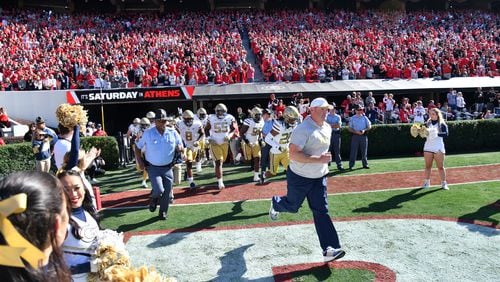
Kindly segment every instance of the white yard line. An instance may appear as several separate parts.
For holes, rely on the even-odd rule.
[[[335,223],[344,249],[348,252],[343,260],[379,263],[395,271],[398,281],[498,281],[500,270],[498,266],[498,255],[500,251],[500,230],[468,224],[426,219],[385,219],[383,220],[366,220]],[[244,280],[273,281],[272,267],[296,264],[320,262],[322,258],[317,237],[312,223],[275,227],[183,233],[137,236],[132,236],[126,245],[134,265],[149,265],[168,276],[175,276],[181,281],[240,281]]]

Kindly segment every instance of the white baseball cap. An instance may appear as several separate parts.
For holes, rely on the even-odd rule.
[[[316,98],[311,102],[310,107],[317,107],[324,108],[333,109],[333,106],[328,103],[326,99],[322,98]]]

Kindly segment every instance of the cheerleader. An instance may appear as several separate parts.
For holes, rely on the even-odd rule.
[[[449,189],[446,179],[446,173],[444,168],[445,148],[443,138],[448,136],[448,127],[443,119],[441,111],[437,108],[429,109],[429,119],[426,124],[428,136],[424,145],[425,173],[425,180],[422,188],[426,188],[430,187],[430,177],[433,161],[435,161],[438,169],[441,182],[441,188],[445,190]]]

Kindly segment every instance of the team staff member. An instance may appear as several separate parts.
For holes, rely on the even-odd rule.
[[[353,166],[354,166],[358,151],[358,149],[360,150],[362,159],[362,164],[364,169],[369,169],[367,159],[367,155],[368,141],[367,132],[371,127],[371,123],[369,119],[364,115],[364,107],[359,105],[356,109],[356,115],[352,116],[350,121],[348,130],[352,133],[351,145],[349,165],[349,169],[352,170]]]
[[[448,128],[443,118],[440,109],[434,108],[429,110],[429,119],[427,122],[427,127],[428,135],[424,147],[425,171],[425,180],[422,188],[426,188],[430,187],[430,177],[433,161],[435,161],[438,169],[441,180],[441,188],[445,190],[449,189],[446,179],[446,173],[444,168],[445,148],[443,138],[448,136]]]
[[[287,196],[282,197],[276,196],[272,197],[271,207],[269,213],[271,219],[276,220],[280,212],[289,212],[296,213],[306,197],[313,214],[315,227],[320,243],[325,261],[332,261],[342,257],[346,254],[341,248],[337,232],[328,213],[327,184],[328,164],[331,160],[331,155],[328,151],[330,143],[331,127],[325,121],[328,110],[332,108],[324,98],[316,98],[311,102],[310,109],[311,113],[292,133],[289,147],[291,163],[287,172]]]
[[[155,113],[155,127],[148,128],[136,143],[135,154],[138,165],[140,169],[146,169],[148,173],[152,186],[152,190],[149,208],[151,212],[155,211],[158,204],[160,204],[159,213],[159,219],[165,220],[167,216],[173,179],[172,167],[178,156],[183,150],[182,140],[178,132],[172,127],[167,127],[167,115],[164,109],[158,109]],[[141,154],[141,148],[145,148],[144,155],[144,160]]]
[[[332,127],[332,133],[330,143],[330,148],[329,150],[334,157],[335,162],[337,166],[338,170],[343,171],[344,169],[342,166],[342,161],[340,153],[341,143],[341,136],[340,131],[342,124],[341,116],[337,114],[335,108],[336,106],[334,102],[332,102],[332,108],[327,116],[326,122]]]
[[[215,164],[215,173],[217,178],[218,186],[220,190],[224,189],[222,165],[225,161],[227,157],[229,144],[228,143],[235,132],[237,125],[235,118],[230,114],[227,113],[227,107],[221,103],[216,105],[215,110],[215,114],[209,115],[207,126],[204,131],[210,135],[210,148]]]

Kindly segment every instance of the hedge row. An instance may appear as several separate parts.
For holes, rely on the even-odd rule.
[[[35,170],[35,162],[33,152],[31,147],[31,143],[27,142],[16,144],[11,144],[4,146],[0,146],[0,177],[14,171],[29,170]],[[119,163],[119,158],[118,145],[116,139],[113,137],[89,137],[85,138],[82,138],[81,143],[82,147],[86,150],[88,150],[93,146],[101,150],[101,155],[106,162],[106,169],[114,169],[118,167]]]
[[[449,136],[444,140],[447,153],[459,153],[500,150],[500,119],[492,119],[490,120],[482,120],[460,121],[448,122]],[[412,155],[423,151],[425,140],[419,137],[415,138],[410,135],[410,130],[411,124],[393,124],[389,125],[374,125],[368,133],[368,156],[387,156]],[[350,150],[351,135],[345,127],[341,132],[342,142],[341,153],[345,160],[348,158]]]

